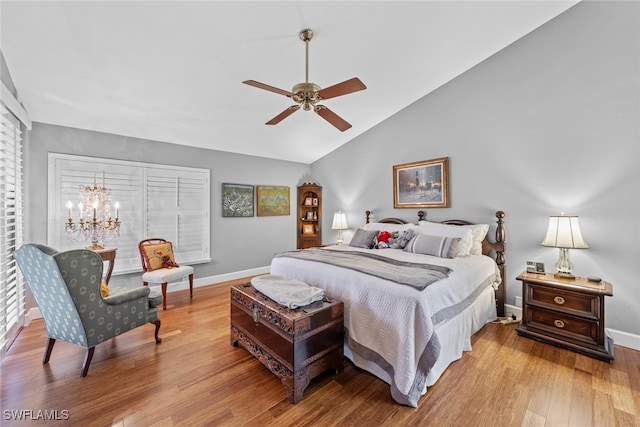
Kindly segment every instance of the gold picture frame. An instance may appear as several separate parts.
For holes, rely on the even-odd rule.
[[[302,233],[305,234],[315,234],[315,226],[312,224],[303,224]]]
[[[393,186],[394,208],[449,208],[449,185],[448,181],[449,157],[396,165],[393,166]]]

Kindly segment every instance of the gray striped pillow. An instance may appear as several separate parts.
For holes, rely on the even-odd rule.
[[[420,234],[416,234],[405,247],[404,250],[411,253],[415,253],[435,256],[443,258],[453,258],[451,247],[453,242],[461,240],[458,238],[454,238],[434,236]]]

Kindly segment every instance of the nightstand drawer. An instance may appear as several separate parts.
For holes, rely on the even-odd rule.
[[[527,283],[525,287],[527,294],[524,299],[528,304],[553,310],[561,311],[563,313],[579,316],[594,320],[599,320],[600,306],[600,299],[598,296],[554,288],[535,284]]]
[[[534,328],[539,330],[589,344],[596,345],[602,344],[600,333],[599,322],[568,315],[560,312],[548,310],[537,307],[528,307],[525,313],[526,318],[522,320],[531,328]]]

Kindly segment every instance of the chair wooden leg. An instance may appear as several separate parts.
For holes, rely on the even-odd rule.
[[[162,289],[163,301],[163,310],[166,310],[166,298],[167,282],[161,284]]]
[[[159,336],[159,331],[161,324],[161,323],[160,319],[158,319],[152,323],[156,324],[155,325],[155,340],[157,344],[161,343],[162,341],[162,340]]]
[[[190,274],[189,277],[190,296],[191,299],[193,296],[193,274]]]
[[[42,364],[48,364],[52,351],[53,347],[56,341],[55,339],[49,337],[48,341],[43,358]]]
[[[88,372],[91,361],[95,350],[95,345],[94,347],[88,348],[86,353],[84,362],[83,364],[82,377],[86,377],[86,376]]]

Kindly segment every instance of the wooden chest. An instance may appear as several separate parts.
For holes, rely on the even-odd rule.
[[[236,346],[241,345],[253,355],[281,380],[291,403],[296,403],[302,399],[304,391],[311,379],[330,368],[340,373],[343,369],[343,353],[344,327],[343,323],[344,303],[327,298],[297,309],[290,309],[280,305],[255,289],[251,284],[247,284],[231,286],[231,345]]]

